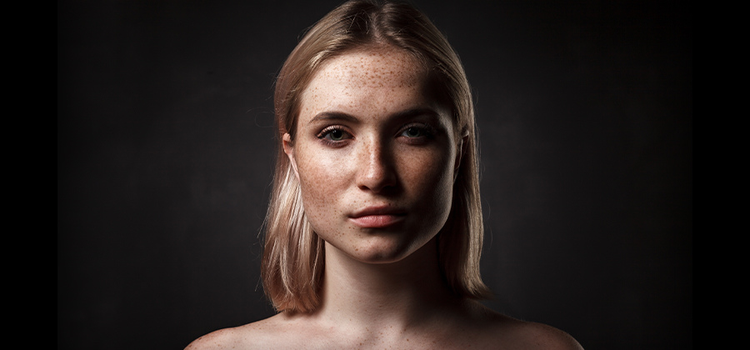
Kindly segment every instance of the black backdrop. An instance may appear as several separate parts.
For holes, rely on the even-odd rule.
[[[273,164],[272,79],[304,30],[340,1],[298,1],[58,0],[58,242],[57,259],[58,347],[64,349],[180,349],[199,336],[216,329],[244,324],[273,314],[259,286],[259,230],[265,212]],[[447,36],[461,56],[475,93],[482,161],[482,192],[487,232],[481,272],[497,296],[486,304],[513,317],[546,323],[569,332],[588,349],[691,349],[692,345],[692,42],[690,3],[660,1],[514,1],[415,2]]]

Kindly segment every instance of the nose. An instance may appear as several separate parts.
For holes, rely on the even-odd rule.
[[[357,186],[362,190],[378,193],[394,189],[397,183],[397,176],[393,156],[386,145],[377,140],[373,140],[362,147],[359,157]]]

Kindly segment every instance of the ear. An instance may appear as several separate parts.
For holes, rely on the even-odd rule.
[[[294,155],[294,146],[293,142],[289,133],[284,133],[282,139],[282,143],[283,149],[289,160],[291,164],[294,171],[296,177],[299,178],[296,161]]]

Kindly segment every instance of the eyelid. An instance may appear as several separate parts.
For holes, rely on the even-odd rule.
[[[325,136],[330,132],[334,130],[341,130],[346,132],[345,128],[341,125],[330,125],[325,127],[321,130],[321,131],[316,134],[316,137],[321,138]]]

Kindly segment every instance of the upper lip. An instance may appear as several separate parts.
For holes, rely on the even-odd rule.
[[[386,205],[376,205],[374,206],[370,206],[353,212],[349,217],[355,218],[374,215],[400,215],[405,214],[404,210],[392,206]]]

